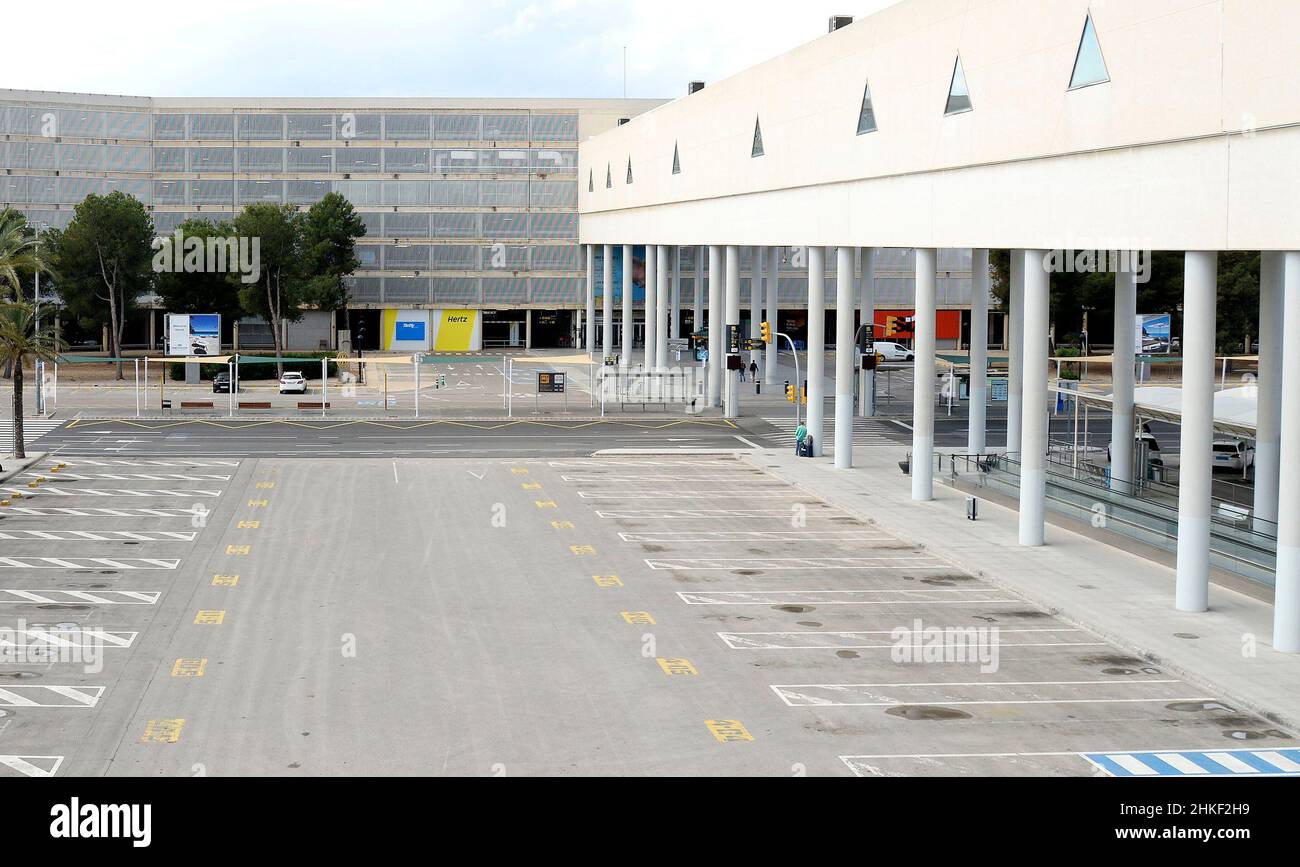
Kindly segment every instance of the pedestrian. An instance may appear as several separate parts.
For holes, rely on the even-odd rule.
[[[758,383],[758,365],[752,358],[749,367],[750,375],[754,382]]]
[[[797,428],[795,434],[796,439],[795,448],[796,455],[803,456],[803,446],[808,434],[807,427],[801,422]]]
[[[746,381],[746,369],[742,363],[739,368],[740,378],[741,383]]]

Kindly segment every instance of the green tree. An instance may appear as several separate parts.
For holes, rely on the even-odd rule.
[[[227,279],[238,286],[241,306],[247,314],[261,317],[270,325],[277,357],[283,357],[282,329],[284,321],[297,321],[302,318],[304,306],[311,294],[310,282],[303,275],[303,226],[306,218],[292,206],[258,203],[249,206],[234,218],[234,231],[237,236],[256,243],[260,260],[260,273],[256,283],[248,284],[240,282],[240,275],[230,275]],[[277,363],[278,375],[283,375],[283,363]]]
[[[24,385],[23,366],[26,359],[51,362],[57,358],[59,347],[50,327],[37,328],[35,306],[24,301],[0,303],[0,362],[12,366],[13,371],[12,396],[12,406],[14,430],[14,456],[20,460],[26,457],[24,441],[24,404],[23,395]]]
[[[228,278],[228,272],[219,272],[205,267],[195,270],[156,270],[155,291],[167,311],[178,313],[219,313],[226,322],[236,318],[242,310],[238,291]],[[226,239],[234,237],[235,229],[232,223],[195,219],[182,222],[178,228],[184,238],[195,238],[206,244],[207,239]],[[181,251],[171,250],[171,256],[181,256]],[[228,262],[227,267],[233,269],[234,265]]]
[[[46,270],[40,252],[37,239],[23,214],[10,208],[0,211],[0,299],[22,300],[24,282],[23,275],[32,275],[38,270]]]
[[[303,274],[309,283],[308,294],[311,302],[319,309],[333,312],[347,307],[349,296],[345,278],[351,275],[360,264],[355,255],[356,240],[366,234],[365,226],[348,200],[338,193],[329,193],[308,209],[303,226]]]
[[[109,350],[112,357],[121,359],[121,341],[127,314],[140,296],[151,289],[153,280],[152,264],[153,222],[144,206],[132,196],[116,191],[105,196],[89,195],[76,208],[73,220],[65,231],[52,235],[60,296],[69,312],[86,325],[108,322],[109,328]],[[123,365],[117,361],[117,379],[124,379]]]

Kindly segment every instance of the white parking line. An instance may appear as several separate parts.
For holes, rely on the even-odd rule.
[[[162,592],[152,591],[101,590],[92,591],[50,590],[37,591],[7,588],[0,588],[0,604],[76,605],[88,603],[93,604],[115,604],[152,605],[158,602]]]
[[[93,708],[102,696],[106,688],[102,686],[77,687],[58,685],[32,685],[0,687],[0,707],[21,708]]]
[[[653,570],[685,570],[708,571],[760,570],[767,571],[879,569],[937,569],[946,568],[946,564],[927,555],[866,558],[749,558],[647,559],[643,561]]]
[[[649,489],[629,491],[601,491],[597,492],[579,491],[579,496],[584,499],[651,500],[663,499],[667,500],[730,499],[752,500],[757,499],[801,499],[809,497],[805,492],[785,489],[777,490],[755,490],[743,488],[737,488],[733,490],[659,490]]]
[[[603,519],[651,519],[728,520],[739,517],[754,519],[779,520],[788,525],[793,513],[791,507],[773,509],[624,509],[616,511],[605,511],[597,510],[594,514]],[[808,504],[810,511],[820,508],[820,503]]]
[[[104,541],[109,542],[125,540],[159,542],[191,542],[197,537],[197,532],[159,531],[71,530],[46,531],[41,530],[0,530],[0,540],[89,541]]]
[[[85,481],[89,480],[102,481],[197,481],[201,482],[212,481],[229,481],[232,476],[216,474],[200,474],[196,475],[186,474],[100,474],[86,475],[75,473],[61,473],[56,476],[52,476],[47,473],[28,472],[23,475],[34,477],[43,477],[48,481]]]
[[[628,542],[680,542],[687,543],[758,542],[787,542],[818,543],[832,541],[868,542],[877,541],[896,541],[888,535],[872,532],[791,530],[787,531],[665,531],[641,533],[619,532],[619,537]]]
[[[9,513],[34,516],[53,517],[156,517],[193,519],[198,512],[190,508],[171,508],[161,509],[139,508],[68,508],[60,507],[40,508],[15,506],[5,509]]]
[[[212,466],[239,467],[239,461],[203,460],[157,460],[135,459],[131,460],[121,459],[96,459],[77,457],[68,457],[61,460],[70,466],[133,466],[137,467],[156,466],[181,467],[205,467]]]
[[[61,558],[27,557],[20,558],[0,557],[0,568],[31,569],[102,569],[106,568],[128,570],[175,570],[181,561],[176,559],[130,558]]]
[[[1150,680],[1125,679],[1104,681],[983,682],[772,685],[769,687],[787,707],[868,707],[998,705],[1046,705],[1165,703],[1181,701],[1205,701],[1204,695],[1190,698],[1177,694],[1187,689],[1188,684],[1172,679]],[[1006,690],[1012,694],[990,698],[974,698],[987,690]],[[1135,697],[1128,695],[1136,687],[1148,687],[1158,694]],[[1052,691],[1058,691],[1061,695],[1051,696]],[[1102,694],[1088,696],[1089,691]]]
[[[170,490],[148,489],[64,489],[53,486],[39,488],[39,495],[70,496],[118,497],[163,497],[206,498],[219,497],[223,492],[219,490]],[[29,496],[34,494],[31,489],[9,488],[8,492]]]
[[[24,776],[31,777],[54,777],[65,758],[62,756],[36,756],[0,755],[0,766],[6,767]]]
[[[734,650],[827,650],[831,649],[876,650],[893,650],[898,644],[894,630],[875,631],[795,631],[761,632],[722,632],[716,633],[727,647]],[[1103,646],[1104,642],[1094,641],[1079,642],[1063,641],[1037,642],[1010,642],[999,639],[994,643],[972,641],[963,646],[972,651],[995,647],[1002,649],[1017,647],[1082,647]],[[1057,634],[1081,632],[1075,628],[1034,630],[999,630],[999,634],[1022,633]],[[881,636],[877,640],[870,636]]]
[[[139,633],[131,631],[108,631],[93,627],[82,627],[74,631],[51,629],[9,629],[0,631],[0,653],[21,649],[27,650],[45,648],[82,648],[102,646],[106,648],[129,648]]]
[[[1002,592],[995,589],[961,588],[936,588],[929,590],[848,590],[676,592],[680,599],[689,605],[735,605],[739,606],[826,605],[966,604],[1011,603],[1024,604],[1023,600],[1007,595],[995,595]],[[972,594],[954,598],[953,594]],[[885,600],[883,596],[899,597]]]

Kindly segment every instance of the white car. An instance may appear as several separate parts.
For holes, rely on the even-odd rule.
[[[884,361],[914,361],[915,357],[913,351],[900,344],[892,342],[874,342],[874,348],[877,354],[883,357]]]
[[[1213,444],[1213,469],[1228,469],[1243,472],[1253,464],[1255,451],[1247,441],[1238,439],[1218,439]]]
[[[279,394],[286,394],[294,393],[298,394],[306,394],[307,388],[306,380],[301,372],[287,372],[280,377],[279,384]]]

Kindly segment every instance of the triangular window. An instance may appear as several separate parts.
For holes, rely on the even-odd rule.
[[[631,185],[633,182],[633,178],[632,163],[629,157],[627,168],[626,180],[626,184]]]
[[[960,56],[958,56],[955,64],[945,111],[945,115],[952,115],[972,111],[973,107],[967,82]]]
[[[675,142],[672,169],[672,174],[676,175],[681,173],[681,167],[678,146]]]
[[[611,168],[609,164],[607,164],[607,173],[606,186],[607,190],[612,188],[612,173]]]
[[[759,157],[765,155],[760,122],[757,117],[756,120],[751,153],[751,157]]]
[[[861,135],[876,131],[878,129],[874,113],[873,102],[869,84],[866,84],[858,122],[857,135]]]
[[[1110,80],[1093,21],[1089,13],[1086,21],[1077,54],[1070,86],[1071,90],[1108,82]]]

